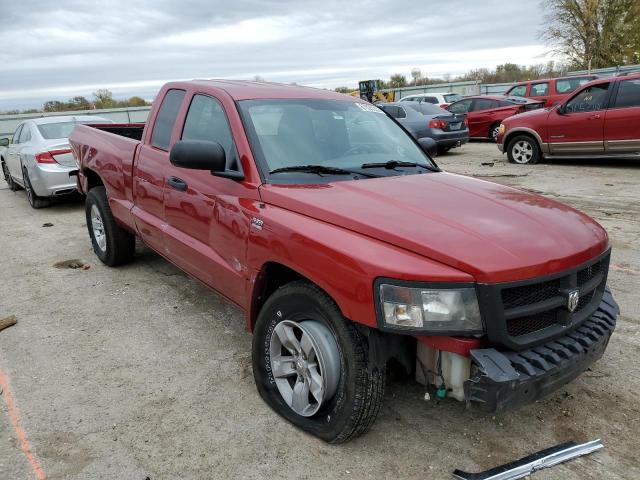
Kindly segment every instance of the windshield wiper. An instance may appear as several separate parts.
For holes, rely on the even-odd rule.
[[[432,171],[436,170],[426,165],[420,164],[413,162],[408,162],[393,160],[389,160],[391,161],[376,163],[366,163],[360,166],[364,169],[371,168],[379,168],[394,169],[397,167],[420,167]]]
[[[310,164],[312,165],[302,165],[283,167],[275,169],[269,172],[269,174],[291,172],[304,172],[320,174],[347,175],[361,175],[367,177],[374,178],[379,176],[367,173],[336,167]]]

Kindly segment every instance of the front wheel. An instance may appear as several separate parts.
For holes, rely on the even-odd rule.
[[[537,142],[531,137],[527,135],[521,135],[515,137],[509,141],[507,148],[507,155],[509,162],[520,164],[536,164],[540,159],[541,153]]]
[[[109,205],[105,187],[95,187],[89,191],[85,201],[86,221],[94,252],[102,262],[109,266],[116,266],[130,262],[134,256],[135,248],[135,236],[122,228],[116,222]]]
[[[354,324],[345,319],[331,298],[313,284],[303,281],[296,281],[279,288],[266,302],[259,314],[253,337],[253,368],[256,385],[261,396],[272,409],[298,427],[330,443],[343,443],[367,432],[375,421],[380,409],[384,392],[385,370],[370,364],[368,341]]]

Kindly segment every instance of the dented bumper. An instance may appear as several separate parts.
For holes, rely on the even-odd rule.
[[[602,356],[615,327],[619,309],[608,287],[598,309],[577,328],[563,336],[543,345],[520,351],[500,351],[491,348],[471,350],[472,366],[472,376],[464,383],[465,402],[478,406],[483,410],[491,412],[503,411],[532,402],[568,383],[578,376]]]

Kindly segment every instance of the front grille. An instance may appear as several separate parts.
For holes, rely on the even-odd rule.
[[[608,269],[610,252],[607,252],[598,258],[584,265],[559,274],[535,280],[492,285],[484,285],[479,288],[487,331],[492,342],[515,349],[528,347],[576,328],[594,312],[601,300],[604,291]],[[573,312],[569,307],[571,294],[577,290],[579,296]]]

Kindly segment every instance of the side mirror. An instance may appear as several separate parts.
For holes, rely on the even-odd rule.
[[[223,147],[217,142],[193,140],[182,140],[177,142],[171,149],[169,158],[172,165],[182,168],[201,170],[209,170],[213,175],[238,180],[244,179],[243,173],[235,170],[226,170],[226,156]]]
[[[564,115],[566,112],[566,104],[561,104],[559,105],[558,105],[556,110],[559,115]]]
[[[0,147],[5,147],[9,145],[9,139],[7,138],[0,138]]]
[[[423,151],[433,158],[437,157],[438,149],[437,142],[433,139],[428,137],[418,139],[418,142]]]

